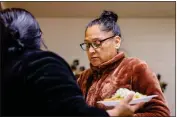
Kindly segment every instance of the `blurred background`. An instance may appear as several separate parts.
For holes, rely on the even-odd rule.
[[[156,73],[161,84],[166,100],[167,98],[168,105],[171,111],[171,116],[175,116],[175,109],[176,111],[175,102],[175,42],[176,4],[175,0],[170,2],[1,2],[1,7],[4,8],[17,7],[24,8],[32,13],[38,20],[43,32],[43,36],[45,43],[50,51],[54,51],[64,58],[71,66],[74,72],[83,70],[89,68],[89,62],[86,53],[81,49],[79,44],[83,42],[84,38],[84,33],[86,25],[92,20],[96,18],[101,14],[103,10],[111,10],[118,14],[119,18],[118,23],[121,29],[123,39],[121,47],[122,51],[126,52],[126,56],[137,57],[146,61],[151,69]]]

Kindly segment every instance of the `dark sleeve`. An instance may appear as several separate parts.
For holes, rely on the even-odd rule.
[[[69,66],[62,58],[58,57],[51,57],[47,56],[49,57],[38,57],[38,59],[32,62],[28,65],[28,69],[30,69],[30,72],[28,72],[28,77],[26,81],[27,84],[28,82],[28,86],[32,87],[38,94],[43,96],[43,99],[45,99],[47,103],[48,107],[47,112],[50,115],[57,115],[78,116],[109,116],[107,112],[103,110],[92,107],[89,107],[84,100],[81,91],[76,82],[76,79]]]

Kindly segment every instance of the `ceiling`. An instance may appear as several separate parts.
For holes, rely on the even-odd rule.
[[[122,18],[163,18],[176,18],[176,3],[175,1],[167,2],[121,2],[118,1],[114,2],[63,2],[59,1],[61,2],[2,2],[2,4],[3,8],[12,7],[17,7],[24,8],[28,10],[33,13],[36,17],[96,17],[104,10],[111,10],[115,12]]]

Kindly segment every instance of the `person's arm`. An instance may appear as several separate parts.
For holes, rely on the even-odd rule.
[[[146,117],[144,116],[153,117],[151,116],[155,117],[159,116],[160,117],[165,117],[170,116],[170,112],[167,106],[164,96],[162,92],[158,81],[154,73],[148,68],[147,64],[143,62],[139,62],[139,63],[133,66],[133,73],[134,71],[133,80],[133,90],[135,90],[144,94],[149,95],[158,95],[158,97],[153,98],[151,101],[145,104],[142,110],[144,111],[140,111],[135,114],[134,113],[134,117]]]
[[[57,56],[53,57],[53,55],[44,53],[44,54],[40,55],[40,53],[35,53],[38,55],[34,57],[36,58],[30,57],[31,61],[27,66],[28,70],[27,75],[28,76],[25,82],[29,88],[30,89],[35,92],[39,96],[41,100],[46,100],[43,102],[47,105],[44,111],[42,111],[44,115],[49,115],[49,116],[53,115],[64,116],[100,116],[104,117],[113,116],[132,116],[135,111],[139,108],[140,108],[142,104],[139,104],[131,106],[130,107],[129,103],[132,99],[133,95],[131,95],[121,102],[121,103],[111,110],[107,111],[93,107],[89,107],[86,103],[78,86],[76,82],[76,80],[68,64],[61,58]]]
[[[68,65],[62,58],[48,57],[42,57],[37,60],[29,64],[28,69],[30,69],[26,83],[28,83],[28,86],[35,88],[36,92],[40,95],[45,99],[46,99],[48,104],[48,108],[47,110],[48,115],[56,115],[77,116],[109,116],[107,112],[103,110],[92,107],[87,106],[82,95],[81,91],[78,86],[75,79],[73,74]]]

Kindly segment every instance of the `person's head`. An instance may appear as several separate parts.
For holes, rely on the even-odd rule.
[[[90,22],[87,26],[85,32],[85,38],[84,43],[80,44],[81,48],[87,52],[88,58],[90,62],[93,66],[98,66],[103,63],[109,60],[115,56],[116,56],[117,53],[120,46],[121,40],[121,34],[119,26],[117,24],[118,15],[111,11],[104,11],[99,18],[96,19]]]
[[[76,71],[77,69],[75,65],[71,65],[71,67],[72,71]]]
[[[0,39],[1,43],[0,42],[1,46],[0,44],[1,49],[2,59],[3,59],[6,53],[8,43],[10,43],[8,39],[11,38],[12,38],[10,34],[10,30],[9,32],[8,28],[5,27],[4,22],[3,24],[1,17],[0,20],[0,33],[1,39],[0,37],[1,41]]]
[[[84,66],[80,66],[79,70],[82,71],[86,70],[85,69],[85,67]]]
[[[75,66],[78,66],[79,64],[79,60],[77,59],[76,58],[73,62],[74,67]]]
[[[161,75],[159,74],[157,74],[157,78],[160,82],[161,78]]]
[[[1,11],[0,12],[0,18],[2,23],[4,24],[5,28],[7,28],[10,35],[8,38],[3,38],[3,40],[1,40],[4,45],[7,45],[2,48],[7,49],[7,53],[9,51],[15,51],[19,49],[21,47],[28,48],[39,49],[40,48],[41,38],[42,33],[39,25],[37,21],[31,13],[23,9],[19,8],[7,8],[9,9],[5,9]]]

